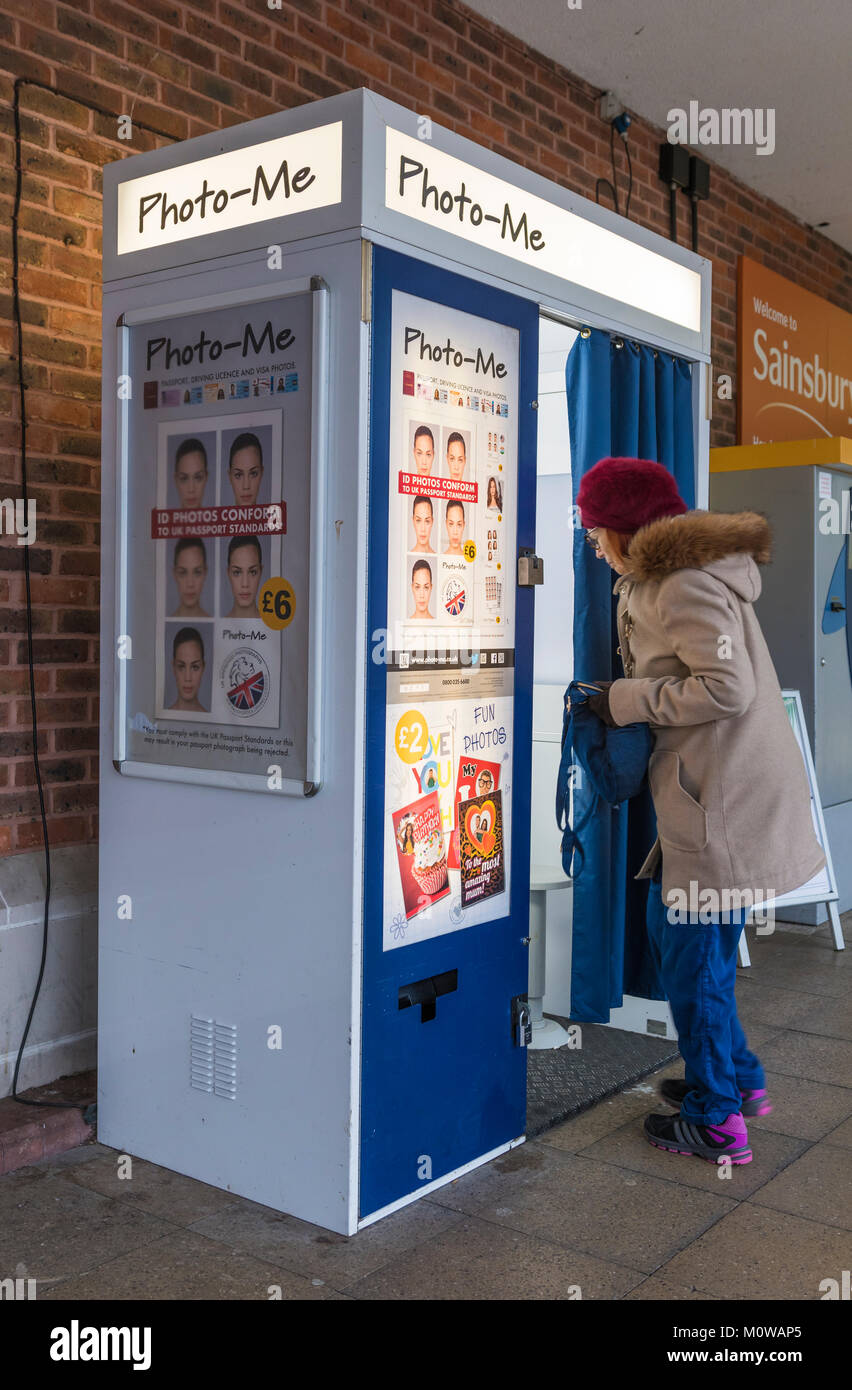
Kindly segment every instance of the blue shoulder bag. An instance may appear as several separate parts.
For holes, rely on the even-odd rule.
[[[589,695],[600,690],[598,686],[573,680],[565,692],[560,764],[556,795],[556,822],[563,835],[561,848],[563,869],[568,877],[578,878],[583,868],[584,854],[579,837],[597,805],[598,798],[615,807],[638,794],[646,783],[649,758],[654,746],[654,738],[647,722],[637,722],[615,727],[607,726],[587,705]],[[568,822],[572,768],[578,765],[582,769],[592,793],[581,822],[573,827]],[[579,866],[572,876],[571,865],[575,849],[579,857]]]

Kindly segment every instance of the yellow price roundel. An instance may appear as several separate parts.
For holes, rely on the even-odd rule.
[[[295,614],[296,600],[293,588],[283,577],[272,577],[263,584],[258,597],[258,611],[265,625],[274,630],[280,630],[288,626]]]
[[[403,762],[412,765],[422,760],[426,755],[429,745],[429,736],[427,722],[423,715],[417,710],[408,710],[398,721],[394,736],[394,744],[397,754]]]
[[[471,540],[465,543],[463,549],[464,556],[467,561],[472,562],[476,556],[476,544]]]

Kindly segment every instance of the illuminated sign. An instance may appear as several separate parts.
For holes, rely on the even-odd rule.
[[[750,259],[741,256],[738,280],[739,312],[739,380],[738,401],[739,443],[750,444],[844,436],[852,423],[852,315]]]
[[[696,332],[700,332],[701,284],[699,273],[491,174],[478,169],[424,142],[388,127],[386,135],[386,207],[494,251]]]
[[[334,204],[341,201],[342,155],[342,122],[338,122],[131,179],[118,185],[117,254],[121,255]]]

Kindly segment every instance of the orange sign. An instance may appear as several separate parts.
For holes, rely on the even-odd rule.
[[[741,256],[738,270],[739,340],[738,440],[743,445],[849,435],[852,422],[852,315],[751,260]]]

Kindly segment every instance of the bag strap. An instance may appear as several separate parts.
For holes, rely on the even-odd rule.
[[[570,685],[564,696],[563,724],[560,762],[557,780],[556,799],[556,819],[559,830],[563,832],[561,848],[563,868],[568,877],[577,878],[582,873],[585,857],[578,837],[592,815],[598,798],[595,791],[580,822],[572,827],[569,822],[570,789],[573,766],[573,731],[574,719]],[[597,687],[574,681],[573,685],[596,691]],[[572,860],[576,854],[580,862],[575,872],[571,872]]]

